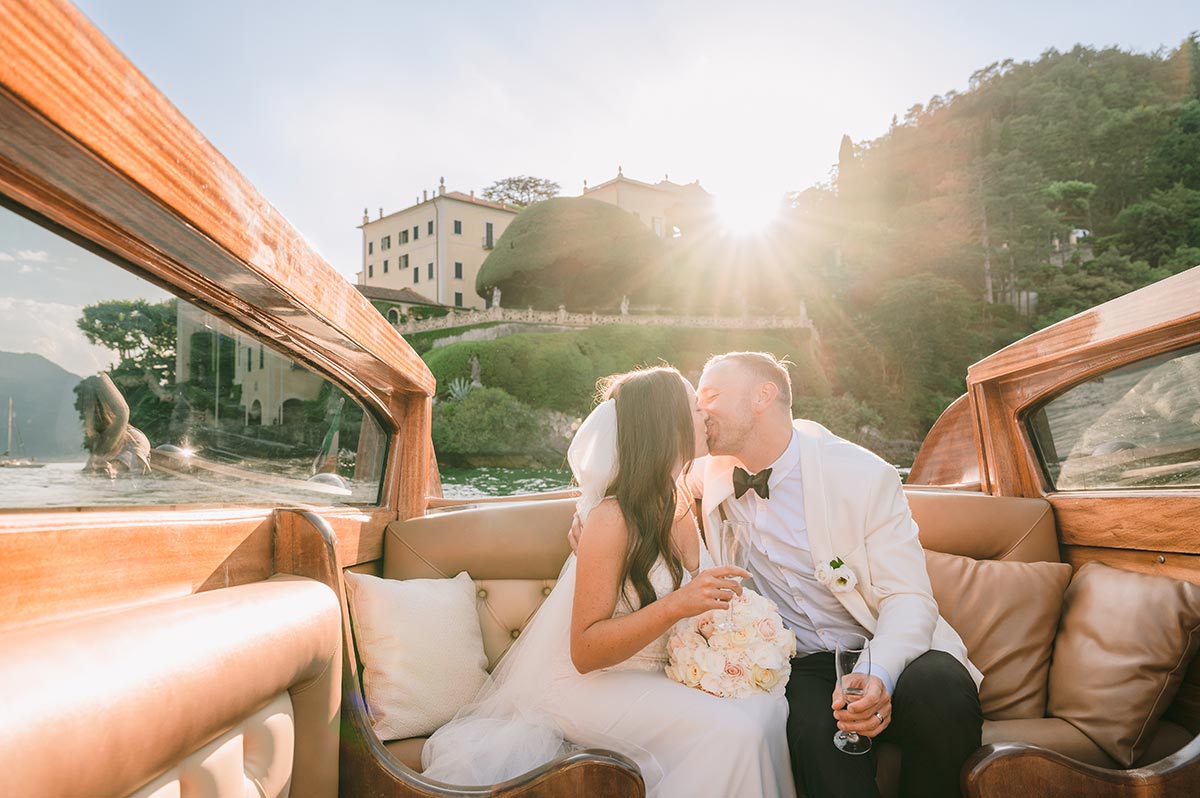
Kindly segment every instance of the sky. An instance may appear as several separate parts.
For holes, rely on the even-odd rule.
[[[649,181],[701,182],[723,205],[741,211],[771,208],[784,195],[827,179],[843,133],[861,141],[885,133],[892,116],[949,90],[965,90],[970,74],[998,59],[1032,60],[1049,47],[1067,50],[1077,42],[1145,51],[1174,47],[1200,23],[1194,0],[1035,0],[917,0],[845,4],[740,2],[438,2],[225,0],[191,3],[154,0],[81,0],[78,7],[289,220],[332,265],[350,279],[361,267],[361,214],[401,210],[444,177],[448,190],[477,191],[506,176],[529,174],[557,181],[568,196],[613,177],[620,165],[628,177]],[[160,291],[0,209],[0,350],[39,352],[80,375],[105,367],[112,354],[87,344],[73,325],[83,304],[107,298],[162,298]]]
[[[444,177],[448,189],[469,192],[511,175],[529,174],[557,181],[567,196],[614,177],[619,165],[633,179],[699,182],[728,207],[770,208],[785,194],[827,179],[843,133],[861,141],[884,133],[892,116],[951,89],[965,90],[971,72],[1003,58],[1032,59],[1051,46],[1066,50],[1078,42],[1148,51],[1177,45],[1200,21],[1195,0],[1007,0],[917,0],[836,4],[798,0],[787,2],[443,2],[217,0],[197,4],[154,0],[83,0],[78,6],[270,200],[337,270],[350,277],[361,268],[361,212],[399,211]]]

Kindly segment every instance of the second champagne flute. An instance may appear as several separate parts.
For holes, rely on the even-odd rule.
[[[747,522],[724,520],[721,524],[720,536],[721,564],[725,566],[734,566],[745,569],[748,561],[748,545],[750,526]],[[733,629],[732,603],[728,609],[724,620],[717,623],[717,629],[724,631]],[[729,577],[740,584],[743,580],[739,577]]]
[[[835,652],[835,663],[837,680],[847,705],[864,695],[869,678],[870,662],[870,648],[868,639],[861,634],[844,634],[844,638],[838,641]],[[871,739],[858,733],[839,729],[834,736],[834,745],[845,753],[856,755],[868,753],[872,746]]]

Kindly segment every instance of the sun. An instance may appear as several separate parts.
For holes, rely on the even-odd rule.
[[[778,217],[780,206],[777,198],[748,195],[730,195],[716,197],[716,210],[721,227],[730,234],[741,236],[750,236],[759,233]]]

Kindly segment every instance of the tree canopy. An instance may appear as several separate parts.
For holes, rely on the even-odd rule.
[[[1033,61],[997,61],[972,74],[967,92],[952,91],[911,106],[878,139],[857,142],[842,138],[831,182],[794,195],[777,249],[789,254],[797,285],[807,287],[809,307],[820,329],[826,358],[837,367],[836,391],[847,391],[879,411],[892,429],[922,435],[951,397],[963,390],[966,367],[976,359],[1033,330],[1200,263],[1200,42],[1194,33],[1175,49],[1146,54],[1079,45],[1066,52],[1050,49]]]
[[[568,310],[616,312],[624,295],[634,302],[643,301],[654,289],[664,255],[664,244],[631,214],[603,201],[581,198],[558,198],[540,202],[522,211],[506,229],[480,268],[475,287],[480,296],[490,296],[493,288],[501,288],[503,306],[554,309],[564,303]]]
[[[482,190],[482,196],[487,200],[525,206],[557,196],[561,189],[558,183],[546,179],[529,176],[517,176],[501,179]]]

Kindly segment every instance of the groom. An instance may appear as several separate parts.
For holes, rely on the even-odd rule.
[[[688,480],[701,496],[707,543],[718,563],[720,520],[749,521],[753,528],[748,567],[758,592],[774,601],[799,644],[786,694],[789,705],[788,735],[797,787],[810,798],[829,796],[877,796],[874,749],[868,756],[851,756],[835,748],[832,737],[839,728],[901,746],[901,796],[959,796],[959,769],[981,743],[982,717],[977,688],[982,676],[968,661],[962,640],[938,615],[917,533],[895,469],[864,449],[837,437],[815,422],[791,419],[791,382],[785,367],[769,353],[736,352],[713,357],[704,368],[697,390],[700,409],[706,414],[710,457],[698,460]],[[851,632],[871,638],[871,667],[866,694],[847,705],[837,688],[833,652],[840,637]],[[830,580],[826,566],[840,560],[853,571],[858,583],[848,589]]]

